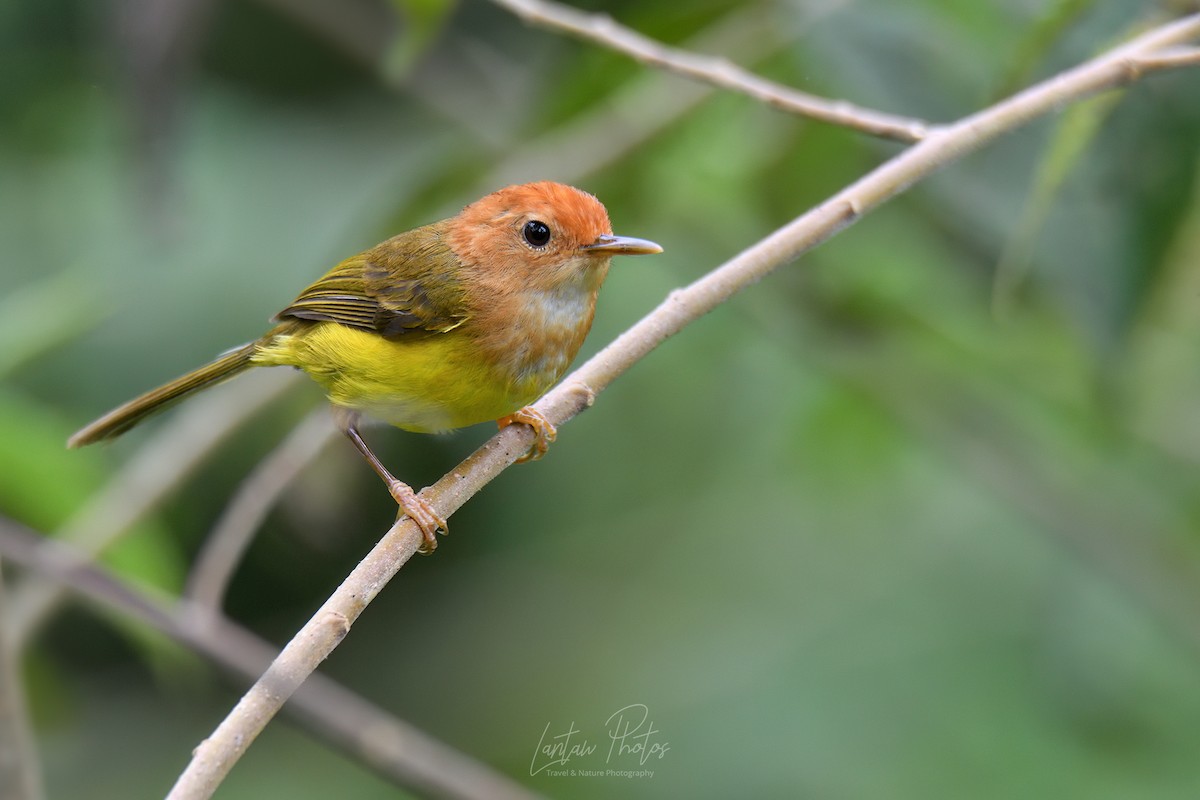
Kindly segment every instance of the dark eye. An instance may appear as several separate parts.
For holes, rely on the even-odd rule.
[[[526,223],[523,229],[523,235],[527,243],[531,246],[537,248],[545,246],[549,241],[551,237],[551,231],[547,224],[538,220],[531,220]]]

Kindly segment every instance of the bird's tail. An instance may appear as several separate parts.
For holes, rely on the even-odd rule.
[[[123,404],[76,432],[66,443],[70,449],[117,437],[155,413],[164,409],[195,392],[217,384],[253,366],[252,358],[260,343],[256,341],[226,353],[211,362],[188,373],[164,385]]]

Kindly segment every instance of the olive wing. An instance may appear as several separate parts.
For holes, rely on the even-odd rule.
[[[432,225],[399,235],[341,263],[301,293],[291,304],[276,315],[278,320],[289,317],[317,321],[328,321],[377,333],[388,339],[410,338],[453,330],[467,320],[467,311],[463,293],[458,283],[455,256],[442,241],[440,225]]]

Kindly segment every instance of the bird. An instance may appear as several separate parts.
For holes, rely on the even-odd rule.
[[[530,406],[564,375],[592,326],[598,293],[614,256],[661,253],[663,248],[649,240],[613,235],[606,207],[589,192],[556,182],[542,181],[504,187],[464,207],[458,215],[401,233],[337,264],[270,320],[274,325],[260,338],[224,353],[209,363],[129,401],[88,424],[68,439],[70,449],[117,437],[160,410],[255,366],[290,366],[303,371],[326,391],[335,423],[387,486],[401,513],[413,519],[422,533],[421,553],[436,549],[438,532],[448,533],[447,522],[407,484],[394,477],[365,442],[359,429],[364,419],[380,420],[407,431],[436,434],[494,419],[501,428],[518,423],[532,426],[536,441],[520,460],[540,459],[556,436],[555,425]]]

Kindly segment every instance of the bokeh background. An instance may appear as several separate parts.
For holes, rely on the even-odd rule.
[[[939,174],[665,343],[565,428],[547,460],[509,470],[459,512],[436,557],[410,562],[322,669],[371,701],[540,792],[565,797],[1194,798],[1200,786],[1200,72],[1164,74],[1032,125]],[[505,183],[552,177],[590,189],[608,205],[616,231],[662,242],[665,255],[615,263],[584,355],[595,351],[665,297],[901,149],[899,145],[787,116],[741,96],[713,92],[522,22],[483,0],[224,0],[17,0],[0,6],[0,513],[51,536],[172,421],[168,414],[112,445],[67,453],[66,435],[111,406],[264,331],[267,318],[333,263],[397,231],[430,221]],[[799,88],[933,121],[951,120],[1097,52],[1182,5],[1154,2],[994,0],[820,0],[625,2],[600,5],[642,33],[730,58]],[[158,797],[244,688],[199,657],[121,616],[69,601],[39,627],[22,652],[23,676],[50,798]],[[229,587],[228,614],[282,644],[389,526],[393,504],[350,447],[334,441],[298,477],[263,525]],[[247,474],[322,399],[301,381],[240,428],[101,560],[132,581],[178,593],[206,535]],[[394,798],[400,790],[280,717],[234,769],[219,798]],[[570,726],[603,745],[605,719],[628,704],[645,704],[667,750],[644,779],[530,776],[540,735]],[[414,485],[431,483],[492,433],[486,425],[441,438],[372,430],[383,459]],[[30,576],[7,564],[10,595]],[[613,767],[598,754],[569,767]]]

